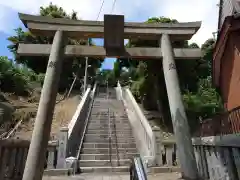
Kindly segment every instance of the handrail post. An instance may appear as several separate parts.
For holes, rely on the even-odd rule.
[[[65,168],[66,164],[67,149],[68,139],[68,129],[67,127],[63,127],[60,129],[59,136],[59,143],[58,147],[57,164],[57,168]]]
[[[160,128],[156,126],[155,125],[152,129],[153,133],[152,148],[154,159],[154,161],[155,165],[159,166],[163,165],[162,156],[162,145],[161,140],[162,140]]]

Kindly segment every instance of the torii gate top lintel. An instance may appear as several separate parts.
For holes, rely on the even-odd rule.
[[[120,15],[104,15],[104,21],[91,21],[73,20],[61,18],[55,18],[22,14],[18,15],[27,28],[35,35],[54,36],[57,31],[63,31],[66,36],[76,38],[74,39],[95,38],[104,38],[104,47],[99,47],[81,46],[77,45],[73,46],[67,46],[65,52],[65,56],[77,56],[100,57],[124,57],[138,58],[140,59],[145,58],[158,59],[163,57],[159,48],[136,47],[134,48],[124,48],[124,39],[136,39],[134,38],[160,40],[163,33],[164,34],[168,34],[172,40],[188,40],[194,35],[201,26],[201,22],[179,23],[132,23],[124,22],[124,16]],[[34,56],[49,56],[50,53],[51,45],[41,44],[20,44],[18,48],[18,55],[27,56],[29,55]],[[197,59],[202,56],[201,49],[174,49],[174,55],[176,59]]]
[[[24,24],[26,28],[28,28],[33,34],[40,35],[47,35],[53,36],[57,30],[61,30],[67,32],[69,37],[80,38],[104,38],[104,21],[93,21],[77,20],[73,20],[61,18],[55,18],[39,16],[24,14],[19,13],[19,17]],[[127,39],[135,38],[148,39],[159,39],[160,34],[169,34],[171,37],[171,39],[182,40],[188,40],[198,31],[201,26],[201,21],[195,21],[197,22],[174,23],[144,23],[124,22],[124,38]],[[111,14],[106,16],[112,16]]]

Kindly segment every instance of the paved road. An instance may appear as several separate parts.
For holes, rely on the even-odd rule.
[[[113,174],[82,174],[82,175],[71,177],[64,176],[60,177],[48,177],[46,176],[42,179],[45,180],[129,180],[130,178],[128,174],[117,174],[119,175]],[[178,180],[180,179],[180,175],[181,174],[173,172],[175,173],[165,173],[150,175],[148,175],[148,180]]]

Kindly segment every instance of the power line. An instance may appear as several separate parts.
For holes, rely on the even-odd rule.
[[[116,0],[114,0],[112,7],[111,14],[113,13],[116,3]]]
[[[102,2],[98,15],[96,20],[98,20],[99,17],[102,10],[104,4],[104,0],[102,0]]]

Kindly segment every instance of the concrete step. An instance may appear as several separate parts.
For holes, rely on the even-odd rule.
[[[126,127],[132,126],[127,122],[117,122],[119,123],[110,122],[110,126],[112,127],[116,126],[120,127],[121,126],[125,127],[128,126]],[[108,121],[106,122],[92,122],[94,123],[90,122],[89,122],[88,126],[109,126],[109,122]]]
[[[91,125],[97,125],[95,126],[103,125],[104,126],[109,125],[109,120],[102,121],[96,122],[94,121],[96,120],[90,120],[89,123]],[[126,126],[130,126],[130,123],[127,121],[116,122],[112,120],[110,120],[110,124],[111,126],[118,125],[118,126],[121,125]]]
[[[109,130],[108,128],[97,128],[95,129],[89,129],[85,132],[88,134],[108,134],[111,132],[113,134],[118,134],[116,135],[121,134],[132,134],[132,130],[130,129],[126,129],[128,130],[121,128],[113,129]],[[100,131],[97,133],[96,132],[96,131]]]
[[[108,109],[110,109],[109,115],[110,114],[114,115],[113,114],[113,111],[112,113],[111,108],[113,108],[111,105],[102,103],[98,105],[94,104],[96,105],[93,105],[93,110],[96,110],[94,111],[99,110],[106,110],[101,113],[108,114]]]
[[[91,120],[90,118],[89,125],[93,124],[94,125],[108,124],[109,122],[109,120],[103,120],[93,119]],[[110,118],[110,123],[113,124],[119,124],[130,125],[129,121],[127,120],[111,120]]]
[[[92,112],[91,116],[94,117],[108,117],[108,111],[106,108],[106,111],[100,111],[98,110],[103,110],[99,108],[100,109],[93,109]],[[121,118],[128,118],[127,115],[122,115],[125,113],[117,113],[119,114],[114,113],[114,114],[110,112],[110,117],[112,118],[116,117]]]
[[[93,119],[91,120],[90,118],[89,123],[89,125],[96,125],[107,124],[108,125],[109,124],[109,120],[97,120]],[[128,120],[122,120],[118,121],[110,120],[110,124],[112,125],[116,124],[114,125],[119,125],[123,124],[124,125],[128,125],[129,127],[130,124]]]
[[[104,117],[105,118],[99,117],[95,116],[97,117],[90,117],[89,121],[90,119],[90,122],[96,123],[99,122],[103,123],[107,121],[107,122],[111,121],[110,122],[120,123],[122,122],[126,122],[130,123],[128,119],[126,118],[127,119],[117,118],[110,118],[110,120],[107,116],[106,118]]]
[[[123,134],[125,133],[119,133],[111,132],[111,136],[113,137],[117,136],[119,138],[134,138],[133,134],[130,132]],[[88,133],[87,131],[88,136],[90,136],[94,137],[94,136],[108,135],[109,132],[107,130],[106,132],[101,134],[99,133]],[[109,136],[105,136],[107,137]]]
[[[101,143],[97,142],[99,143],[88,142],[84,142],[83,144],[83,148],[109,148],[109,143]],[[117,146],[114,142],[112,145],[112,148],[117,148],[115,147],[120,148],[136,148],[136,144],[134,143],[118,143]]]
[[[98,131],[103,130],[107,131],[106,130],[108,131],[109,130],[109,126],[88,126],[88,130],[100,130]],[[131,127],[129,126],[125,126],[127,127],[115,127],[117,128],[111,127],[111,130],[115,132],[116,131],[132,131]]]
[[[107,133],[108,135],[109,129],[109,128],[104,127],[106,128],[95,128],[97,127],[93,128],[89,127],[87,133],[91,134],[89,133],[92,131],[97,131],[101,132],[99,133],[100,135],[102,131],[103,132],[105,132],[101,134],[105,134]],[[119,133],[120,131],[124,132],[121,134],[126,133],[130,133],[133,131],[129,128],[118,128],[118,126],[115,130],[115,128],[113,129],[112,127],[110,131],[115,134],[115,133]]]
[[[107,138],[103,139],[105,138],[100,139],[102,138],[96,139],[85,139],[84,137],[84,142],[89,143],[109,143],[109,139]],[[135,143],[135,139],[131,138],[133,139],[124,139],[126,138],[122,139],[117,139],[117,140],[114,138],[112,138],[111,141],[112,144],[119,143],[117,144],[122,143]]]
[[[109,138],[110,137],[106,137],[92,136],[88,136],[84,137],[84,142],[108,142]],[[119,137],[115,138],[117,137],[113,135],[111,137],[111,141],[114,142],[119,142],[117,143],[125,142],[123,143],[128,142],[135,142],[135,140],[132,136],[132,138],[124,137]]]
[[[105,134],[99,134],[101,135],[97,134],[85,134],[85,138],[93,138],[97,137],[104,138],[108,138],[109,136],[107,133]],[[134,138],[132,134],[114,134],[116,133],[112,134],[113,137],[117,136],[117,138]]]
[[[108,130],[109,127],[114,130],[115,130],[115,126],[116,128],[125,129],[131,129],[131,126],[129,125],[115,125],[109,124],[111,125],[105,124],[97,125],[89,124],[88,127],[88,129],[100,129],[107,128]]]
[[[93,107],[92,112],[91,110],[92,114],[92,115],[96,116],[100,116],[100,115],[104,116],[108,116],[108,108],[101,108]],[[116,109],[118,110],[117,114],[116,111],[114,114],[111,110],[111,106],[110,109],[110,115],[114,116],[125,115],[125,110],[120,109]],[[127,118],[125,117],[120,117],[123,118]]]
[[[108,115],[103,114],[103,115],[100,113],[94,113],[96,114],[92,114],[91,117],[91,118],[96,117],[96,121],[97,120],[99,120],[97,118],[108,117]],[[115,118],[116,120],[121,119],[122,120],[123,119],[128,120],[128,117],[124,117],[117,115],[119,114],[113,114],[115,115],[111,115],[110,118]]]
[[[93,167],[108,166],[129,166],[131,162],[131,160],[129,159],[120,159],[122,160],[117,161],[119,160],[112,160],[110,163],[110,160],[79,160],[79,163],[80,167]]]
[[[110,155],[108,154],[81,154],[80,157],[81,160],[110,160]],[[111,158],[112,160],[125,159],[130,159],[138,155],[137,153],[120,153],[116,154],[111,154]]]
[[[103,122],[107,120],[109,120],[109,117],[104,115],[91,115],[90,118],[91,121],[95,121],[93,120],[98,121],[103,121]],[[120,121],[129,122],[128,118],[119,117],[117,116],[113,116],[115,117],[110,117],[111,122],[112,121]]]
[[[102,173],[106,172],[104,173],[113,172],[125,172],[129,173],[130,169],[130,166],[122,166],[114,167],[110,166],[106,166],[104,167],[81,167],[80,170],[82,173]]]
[[[82,148],[81,153],[84,154],[104,154],[109,153],[109,148]],[[113,155],[114,154],[118,153],[116,152],[121,153],[137,153],[137,149],[135,148],[117,148],[119,149],[113,148],[112,151]]]
[[[87,129],[86,133],[89,134],[100,134],[98,135],[103,134],[108,134],[109,133],[109,129]],[[125,130],[121,129],[123,130],[115,130],[117,131],[113,130],[111,132],[118,135],[119,134],[132,134],[132,130],[127,130],[123,129]]]

